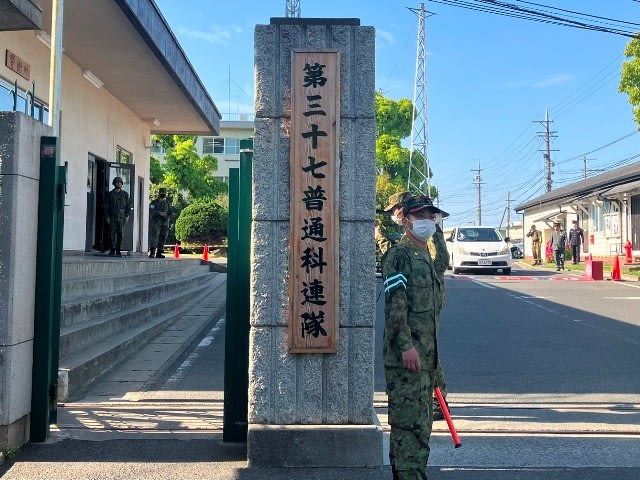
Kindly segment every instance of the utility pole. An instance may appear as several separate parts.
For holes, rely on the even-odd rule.
[[[510,238],[509,230],[510,232],[510,211],[511,207],[510,190],[507,194],[507,210],[506,214],[507,218],[506,222],[506,236]]]
[[[592,161],[597,159],[587,159],[585,155],[583,158],[583,178],[586,179],[587,177],[588,170],[587,169],[587,161]]]
[[[481,187],[483,183],[481,176],[482,169],[480,167],[480,161],[478,161],[478,168],[470,170],[477,173],[474,179],[474,182],[477,187],[477,200],[478,222],[478,226],[482,225],[482,217],[481,194]]]
[[[300,18],[301,14],[301,0],[286,0],[286,6],[285,17]]]
[[[544,127],[545,131],[536,133],[545,138],[546,148],[543,152],[543,156],[545,161],[546,183],[546,193],[552,190],[552,177],[553,173],[552,168],[554,164],[551,159],[551,151],[559,151],[556,149],[551,149],[551,138],[557,138],[556,131],[550,131],[550,123],[552,123],[549,118],[548,109],[546,109],[545,120],[535,121]]]

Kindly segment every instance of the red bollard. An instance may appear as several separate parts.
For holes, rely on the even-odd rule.
[[[176,243],[174,247],[174,255],[173,255],[175,259],[178,259],[180,255],[180,248],[178,243]]]
[[[209,259],[209,249],[207,244],[204,244],[202,261],[208,261]]]
[[[624,247],[625,251],[625,264],[631,264],[633,263],[632,252],[632,245],[631,241],[627,241],[627,242]]]

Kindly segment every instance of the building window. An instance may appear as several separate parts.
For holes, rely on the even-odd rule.
[[[127,164],[131,163],[131,153],[118,146],[116,152],[116,163]]]
[[[224,138],[214,138],[213,141],[213,153],[216,154],[224,154]]]
[[[228,155],[236,155],[240,153],[240,139],[228,138],[225,141],[224,149],[224,153]]]
[[[594,232],[599,232],[604,231],[605,227],[604,214],[603,208],[599,204],[593,203],[590,207],[590,215],[592,222],[592,228]]]
[[[0,79],[0,111],[18,111],[27,114],[44,123],[48,123],[49,119],[49,114],[48,107],[42,102],[36,98],[32,100],[32,92],[25,91],[18,88],[14,110],[14,97],[13,93],[16,85],[12,84],[1,78]]]
[[[203,137],[203,149],[202,147],[203,154],[213,154],[213,137]]]

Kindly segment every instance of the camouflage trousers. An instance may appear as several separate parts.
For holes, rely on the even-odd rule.
[[[149,235],[149,248],[157,248],[161,253],[164,248],[164,245],[166,241],[168,230],[168,223],[155,222],[151,222],[150,226]]]
[[[391,427],[390,446],[390,460],[395,480],[426,480],[426,467],[430,451],[429,444],[433,420],[433,408],[432,395],[435,383],[434,371],[423,370],[419,372],[411,372],[407,369],[386,367],[385,372],[387,386],[388,404],[388,420]]]
[[[108,226],[110,235],[111,248],[119,251],[121,248],[122,236],[124,224],[124,220],[120,220],[116,218],[111,218]]]

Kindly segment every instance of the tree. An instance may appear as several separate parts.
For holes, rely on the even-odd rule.
[[[219,243],[227,236],[227,211],[213,199],[198,199],[184,209],[177,220],[175,229],[177,237],[182,241],[190,243],[195,243],[199,245],[206,243],[210,245]]]
[[[164,176],[164,170],[161,164],[159,159],[153,155],[151,155],[150,160],[150,180],[151,184],[159,184],[163,182]]]
[[[195,142],[195,137],[188,137],[182,141],[174,135],[174,146],[167,151],[165,159],[165,170],[164,183],[172,187],[185,190],[191,198],[215,197],[221,193],[226,192],[226,184],[212,175],[218,168],[217,159],[209,154],[200,157],[196,151]]]
[[[409,177],[410,155],[410,150],[402,145],[402,141],[411,134],[413,107],[412,102],[407,99],[393,100],[385,97],[378,91],[375,96],[377,129],[376,152],[376,162],[378,174],[378,180],[376,190],[376,205],[378,209],[384,206],[389,195],[398,192],[407,190]],[[424,160],[421,152],[414,151],[413,165],[417,169],[411,175],[419,175],[417,171],[422,171]],[[437,195],[437,191],[432,185],[429,194],[434,199]]]
[[[623,62],[621,75],[618,92],[627,94],[629,103],[631,104],[636,124],[640,127],[640,38],[633,38],[627,45],[624,53],[628,60]]]

